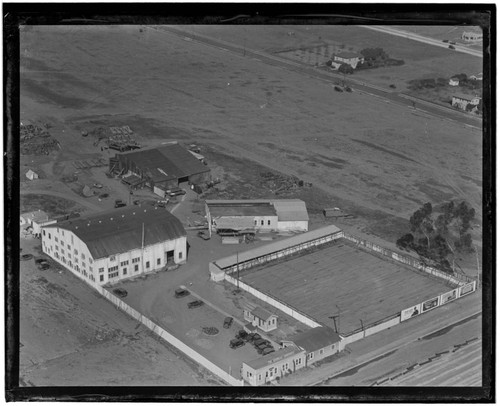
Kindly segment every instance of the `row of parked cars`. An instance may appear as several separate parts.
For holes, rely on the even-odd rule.
[[[270,341],[262,338],[258,333],[248,333],[244,330],[241,330],[237,333],[235,338],[231,340],[229,345],[231,349],[236,349],[243,346],[248,343],[254,346],[258,353],[262,355],[266,355],[271,353],[275,351]]]
[[[174,294],[175,298],[180,298],[185,297],[190,295],[190,293],[187,289],[179,288],[175,290]],[[200,300],[196,300],[188,303],[187,305],[189,309],[200,307],[204,305],[204,302]]]

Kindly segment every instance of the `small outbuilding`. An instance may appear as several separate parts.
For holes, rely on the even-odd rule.
[[[459,86],[459,79],[457,78],[450,78],[449,81],[449,85],[452,86]]]
[[[26,177],[30,180],[32,180],[39,179],[39,175],[31,169],[29,169],[26,173]]]
[[[252,303],[246,303],[244,306],[244,319],[249,322],[254,326],[260,328],[262,331],[267,332],[271,331],[277,328],[278,322],[278,316],[270,312],[263,308]]]
[[[306,357],[306,366],[307,366],[323,359],[340,351],[340,347],[341,337],[331,328],[322,326],[310,329],[293,337],[291,337],[289,341],[299,348],[305,351]],[[285,347],[288,342],[284,342]]]

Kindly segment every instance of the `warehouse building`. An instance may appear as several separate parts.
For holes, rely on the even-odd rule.
[[[187,234],[180,220],[164,209],[151,208],[129,207],[56,223],[42,228],[42,251],[82,279],[91,284],[95,283],[101,285],[163,269],[170,266],[185,263],[187,252]]]
[[[126,152],[118,153],[114,157],[110,159],[110,173],[122,176],[122,181],[127,184],[133,189],[148,187],[155,193],[164,198],[167,190],[178,187],[180,183],[188,182],[195,185],[202,185],[210,182],[210,169],[191,153],[176,142],[170,144]]]
[[[249,230],[255,232],[288,231],[297,231],[301,232],[308,231],[309,218],[306,206],[302,200],[296,199],[290,199],[268,200],[257,199],[255,200],[206,200],[205,209],[210,233],[228,231],[240,233]]]

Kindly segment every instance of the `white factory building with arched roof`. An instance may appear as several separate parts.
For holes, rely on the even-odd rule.
[[[187,234],[180,220],[163,208],[146,208],[134,206],[105,212],[49,225],[42,228],[42,251],[74,274],[89,283],[102,285],[117,282],[124,279],[159,270],[172,265],[185,263],[187,252]]]

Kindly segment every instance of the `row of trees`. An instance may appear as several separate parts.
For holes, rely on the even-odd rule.
[[[396,245],[400,248],[414,251],[422,257],[434,261],[436,266],[447,272],[453,272],[454,264],[457,252],[467,252],[472,251],[472,237],[469,231],[471,228],[471,222],[475,216],[475,210],[469,206],[465,201],[455,204],[452,200],[449,203],[443,204],[436,212],[430,203],[425,203],[423,206],[413,213],[409,220],[410,228],[411,232],[404,235],[396,241]]]
[[[441,78],[434,78],[416,79],[408,81],[408,90],[416,90],[430,88],[432,89],[435,88],[448,86],[450,80],[445,78],[439,77]],[[457,78],[459,81],[459,86],[465,88],[473,90],[478,90],[482,87],[482,82],[480,81],[468,79],[467,75],[463,74],[453,75],[453,78]]]

